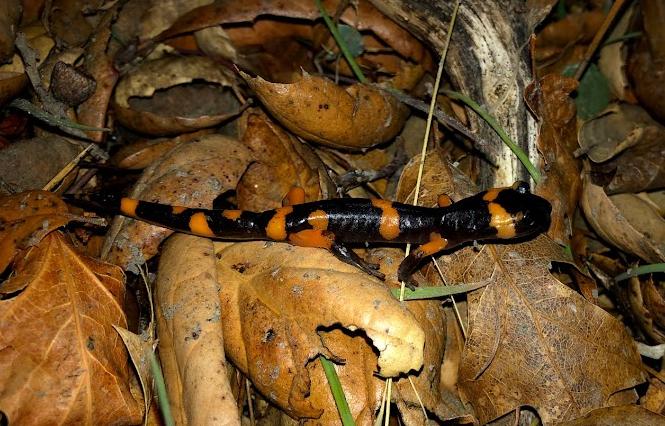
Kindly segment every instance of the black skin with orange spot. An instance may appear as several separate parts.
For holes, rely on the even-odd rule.
[[[194,214],[203,213],[210,229],[216,238],[232,240],[272,240],[267,231],[269,224],[275,229],[286,229],[286,237],[282,241],[289,241],[289,237],[303,231],[315,229],[308,219],[311,213],[317,211],[327,214],[327,228],[321,231],[325,237],[328,249],[338,258],[372,275],[382,278],[375,265],[369,264],[361,259],[346,245],[356,243],[401,243],[424,244],[432,242],[428,247],[441,247],[448,250],[472,241],[496,239],[499,233],[490,223],[494,223],[489,206],[491,202],[499,206],[503,216],[511,222],[511,240],[532,237],[547,230],[550,224],[551,205],[545,199],[530,193],[527,184],[517,183],[512,187],[500,188],[491,201],[484,199],[485,191],[443,207],[432,208],[395,203],[389,203],[399,216],[399,233],[388,241],[380,232],[382,220],[394,219],[394,211],[391,218],[383,217],[385,209],[374,206],[372,200],[347,198],[312,202],[289,206],[290,212],[286,215],[278,209],[261,212],[244,211],[235,219],[226,218],[223,210],[214,210],[187,208],[178,213],[170,205],[141,201],[136,206],[134,218],[183,232],[196,234],[190,228],[190,219]],[[120,196],[95,196],[92,200],[71,199],[67,200],[84,207],[124,214],[120,209]],[[416,249],[402,262],[398,271],[398,278],[409,283],[411,274],[416,270],[422,258],[432,253]],[[311,239],[309,246],[316,244],[319,239]]]

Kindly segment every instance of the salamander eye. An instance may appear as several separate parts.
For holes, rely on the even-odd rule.
[[[518,193],[522,194],[526,194],[530,193],[529,183],[522,181],[518,181],[513,184],[513,189],[517,191]]]

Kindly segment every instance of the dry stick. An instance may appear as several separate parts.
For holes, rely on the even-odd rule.
[[[74,158],[67,164],[46,184],[43,189],[45,191],[49,191],[53,189],[67,174],[69,174],[78,163],[80,159],[88,153],[88,152],[94,145],[91,143]]]
[[[583,60],[578,67],[574,76],[574,79],[579,81],[591,60],[592,57],[606,33],[625,1],[626,0],[616,0],[612,6],[601,27],[594,37],[586,52]]]

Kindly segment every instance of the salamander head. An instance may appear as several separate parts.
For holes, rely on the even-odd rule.
[[[532,236],[547,231],[550,225],[551,204],[546,200],[531,193],[527,184],[523,182],[518,182],[511,187],[491,189],[465,199],[453,204],[444,215],[442,225],[442,235],[448,234],[454,236],[457,244],[468,241],[479,240],[504,239],[515,239]]]

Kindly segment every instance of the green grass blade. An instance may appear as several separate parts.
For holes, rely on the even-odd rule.
[[[351,413],[341,385],[341,383],[335,369],[334,364],[323,356],[320,356],[319,358],[325,373],[343,425],[346,426],[354,426],[355,422]]]

